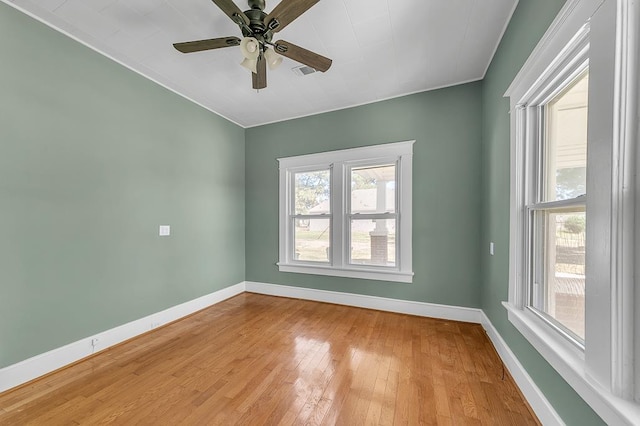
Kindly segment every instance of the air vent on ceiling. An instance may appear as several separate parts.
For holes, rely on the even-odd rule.
[[[300,76],[304,76],[317,72],[314,68],[304,65],[303,65],[292,68],[292,70],[296,75]]]

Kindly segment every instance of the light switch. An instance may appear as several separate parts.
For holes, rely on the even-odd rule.
[[[490,248],[489,246],[490,251],[490,255],[494,256],[494,242],[490,242]]]
[[[159,235],[162,236],[169,236],[170,234],[170,226],[168,225],[160,225],[159,228]]]

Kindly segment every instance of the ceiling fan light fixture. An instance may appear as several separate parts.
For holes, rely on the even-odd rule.
[[[320,0],[281,0],[270,13],[264,12],[265,0],[247,0],[250,9],[243,12],[232,0],[212,0],[239,28],[244,38],[233,36],[173,43],[174,48],[182,53],[190,53],[236,46],[240,47],[243,58],[241,65],[252,72],[252,88],[257,89],[267,88],[267,68],[274,70],[283,62],[283,57],[303,64],[303,68],[293,70],[301,75],[305,75],[317,71],[326,72],[332,64],[332,59],[328,58],[284,40],[272,41],[274,34],[282,30]]]
[[[264,54],[265,59],[270,70],[274,70],[280,66],[283,60],[282,56],[278,54],[272,49],[267,49]]]
[[[257,60],[260,53],[260,46],[259,42],[256,38],[252,37],[244,37],[240,44],[240,48],[243,56],[247,59],[253,60]]]
[[[246,58],[239,64],[249,70],[253,73],[257,73],[257,64],[258,60],[256,59],[250,59]]]

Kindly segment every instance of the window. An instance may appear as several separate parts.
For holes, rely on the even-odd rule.
[[[636,2],[605,0],[569,0],[505,93],[510,99],[511,127],[511,190],[509,300],[505,303],[510,321],[533,346],[608,424],[636,424],[640,418],[640,317],[636,307],[640,304],[640,291],[635,282],[638,238],[636,219],[638,210],[636,173],[639,160],[635,150],[638,134],[638,48],[640,36],[640,7]]]
[[[330,184],[331,172],[329,168],[324,170],[302,171],[292,173],[294,200],[293,210],[290,219],[293,223],[294,254],[293,259],[297,261],[329,263],[330,257],[331,213]]]
[[[580,62],[559,74],[563,78],[547,87],[541,93],[545,98],[528,103],[529,119],[539,132],[527,141],[532,146],[530,173],[524,177],[533,189],[525,200],[530,231],[525,237],[524,245],[531,251],[531,265],[527,275],[528,306],[579,346],[584,348],[585,328],[586,177],[587,161],[588,86],[588,64]]]
[[[395,195],[396,177],[396,164],[379,164],[375,161],[371,164],[354,167],[347,167],[349,179],[348,216],[349,224],[349,264],[356,265],[382,266],[394,268],[397,263],[395,246],[397,222],[397,199]]]
[[[404,282],[412,282],[411,233],[411,207],[412,141],[278,159],[280,171],[280,241],[278,266],[280,271]]]

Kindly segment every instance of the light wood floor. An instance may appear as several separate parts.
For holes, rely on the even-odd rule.
[[[481,326],[477,325],[245,293],[189,317],[134,339],[18,389],[0,394],[0,425],[115,424],[259,425],[264,424],[386,425],[453,424],[519,425],[538,424],[508,374],[503,381],[503,368]]]

